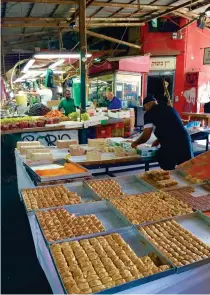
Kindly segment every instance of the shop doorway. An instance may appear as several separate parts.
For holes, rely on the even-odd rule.
[[[170,71],[172,72],[151,72],[148,74],[147,85],[147,94],[162,94],[160,93],[162,90],[162,86],[164,79],[168,82],[168,89],[170,96],[170,98],[173,105],[174,97],[174,79],[175,75],[174,71]]]

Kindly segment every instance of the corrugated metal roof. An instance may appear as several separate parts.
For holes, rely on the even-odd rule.
[[[126,17],[130,15],[139,17],[143,14],[150,14],[150,16],[156,16],[156,12],[154,13],[159,5],[164,6],[177,6],[187,2],[187,0],[180,0],[176,1],[172,0],[159,0],[155,1],[149,0],[140,0],[140,11],[138,11],[138,3],[139,1],[123,0],[95,0],[94,2],[101,2],[106,3],[110,2],[110,4],[119,3],[137,5],[134,8],[126,7],[121,8],[119,4],[117,7],[109,6],[102,7],[96,6],[92,3],[87,9],[86,13],[87,17],[105,18],[114,17]],[[27,3],[17,2],[2,3],[2,17],[35,17],[48,18],[53,17],[68,18],[73,16],[75,11],[78,7],[78,5],[72,4],[47,4],[43,2],[44,3]],[[37,46],[47,46],[47,39],[51,38],[52,34],[51,32],[56,30],[56,28],[41,28],[31,27],[26,28],[18,27],[18,23],[16,21],[17,27],[9,28],[2,27],[2,36],[8,37],[12,35],[11,40],[19,48],[33,48]],[[201,6],[205,3],[209,3],[209,0],[199,0],[196,4],[194,3],[190,9],[197,8],[190,16],[193,17],[205,11],[209,4],[201,8],[194,7],[198,2]],[[143,7],[142,9],[141,5],[147,5],[154,6],[154,10]],[[33,33],[41,32],[40,36],[34,36]],[[17,35],[22,33],[27,34],[23,37]],[[46,31],[46,35],[42,34]],[[142,17],[140,21],[143,21]],[[46,39],[43,41],[40,39]],[[3,23],[4,19],[2,19]]]

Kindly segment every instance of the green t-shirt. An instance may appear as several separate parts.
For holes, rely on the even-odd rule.
[[[59,105],[58,109],[60,110],[62,108],[64,109],[66,117],[67,115],[68,117],[68,113],[69,114],[76,111],[76,107],[75,106],[74,101],[71,97],[68,101],[65,97],[64,99],[62,99]]]

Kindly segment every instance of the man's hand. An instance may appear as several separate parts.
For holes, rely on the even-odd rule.
[[[137,149],[135,148],[139,145],[135,142],[134,141],[131,145],[132,148]]]
[[[157,139],[152,143],[152,147],[155,147],[159,145],[159,141]]]

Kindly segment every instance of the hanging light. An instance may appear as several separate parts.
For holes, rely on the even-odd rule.
[[[36,54],[35,53],[34,58],[39,59],[47,59],[64,58],[80,58],[80,54],[78,53],[44,53],[46,54],[42,53],[40,54]],[[88,54],[90,53],[86,54],[86,56],[87,58],[92,56],[92,54]]]
[[[26,73],[30,67],[34,64],[35,60],[36,59],[30,59],[24,67],[22,71],[24,73]]]

